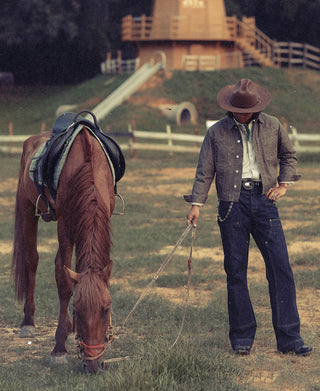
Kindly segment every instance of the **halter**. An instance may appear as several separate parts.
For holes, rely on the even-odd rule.
[[[106,342],[102,344],[96,345],[87,345],[78,334],[77,339],[79,340],[78,349],[78,356],[82,361],[86,360],[87,361],[93,361],[98,359],[103,356],[103,355],[113,340],[113,326],[109,325],[109,336],[106,336]],[[97,354],[96,355],[94,351],[100,349],[101,349],[101,352]]]
[[[111,311],[110,313],[109,320],[109,324],[108,335],[106,336],[105,343],[96,345],[89,345],[84,342],[82,338],[79,334],[75,337],[78,341],[79,342],[77,347],[78,351],[78,357],[83,361],[93,361],[98,359],[103,356],[103,355],[108,348],[111,343],[112,343],[114,335],[113,333],[113,329],[111,315]],[[95,351],[99,349],[101,349],[101,353],[95,354]],[[73,318],[73,329],[75,329],[75,322]]]

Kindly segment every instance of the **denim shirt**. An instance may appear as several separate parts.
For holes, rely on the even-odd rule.
[[[229,117],[225,117],[209,128],[205,136],[200,152],[192,194],[185,197],[186,201],[202,204],[206,202],[211,184],[215,178],[218,200],[238,202],[240,194],[242,177],[243,146],[240,131],[234,120]],[[286,131],[277,118],[261,112],[257,118],[253,133],[253,144],[262,183],[262,194],[266,194],[270,188],[281,182],[295,182],[301,177],[296,174],[297,158]]]

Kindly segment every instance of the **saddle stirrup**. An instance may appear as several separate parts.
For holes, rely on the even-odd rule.
[[[43,213],[41,211],[38,206],[39,200],[41,199],[41,195],[39,193],[39,195],[36,202],[35,209],[35,216],[37,217],[41,217],[42,215],[46,215],[51,214],[50,210],[50,206],[48,202],[47,208],[47,212]]]
[[[115,196],[117,197],[121,200],[122,206],[122,212],[114,212],[111,214],[115,215],[118,215],[123,216],[125,213],[125,203],[124,199],[120,193],[116,193]]]

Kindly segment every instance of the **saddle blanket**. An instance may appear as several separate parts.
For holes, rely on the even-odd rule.
[[[115,141],[108,136],[97,130],[82,124],[80,124],[68,132],[61,132],[58,134],[53,131],[49,139],[37,151],[31,163],[29,173],[31,179],[35,184],[43,200],[47,202],[44,192],[46,186],[49,190],[51,195],[55,201],[61,173],[73,142],[77,136],[85,126],[96,139],[99,143],[108,160],[112,174],[114,186],[116,191],[116,183],[120,180],[124,173],[125,167],[125,161],[121,150]]]

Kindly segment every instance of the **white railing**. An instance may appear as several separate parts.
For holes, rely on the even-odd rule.
[[[148,150],[174,152],[187,152],[198,153],[200,149],[204,135],[172,133],[171,126],[167,124],[165,132],[157,132],[136,130],[129,124],[128,132],[114,133],[110,132],[106,133],[112,136],[119,136],[127,138],[129,141],[119,146],[124,150],[138,151],[139,150]],[[289,136],[295,148],[298,153],[320,153],[320,134],[308,134],[298,133],[295,127],[290,126],[290,131]],[[7,146],[0,147],[0,151],[12,153],[21,153],[22,149],[20,145],[19,149],[13,146],[16,144],[21,143],[27,139],[30,135],[0,135],[0,143]],[[207,121],[207,127],[212,125],[216,121]]]
[[[134,59],[123,60],[117,59],[108,59],[100,64],[101,73],[104,74],[109,74],[128,73],[132,73],[136,71],[139,67],[140,63],[140,58],[136,58]]]

